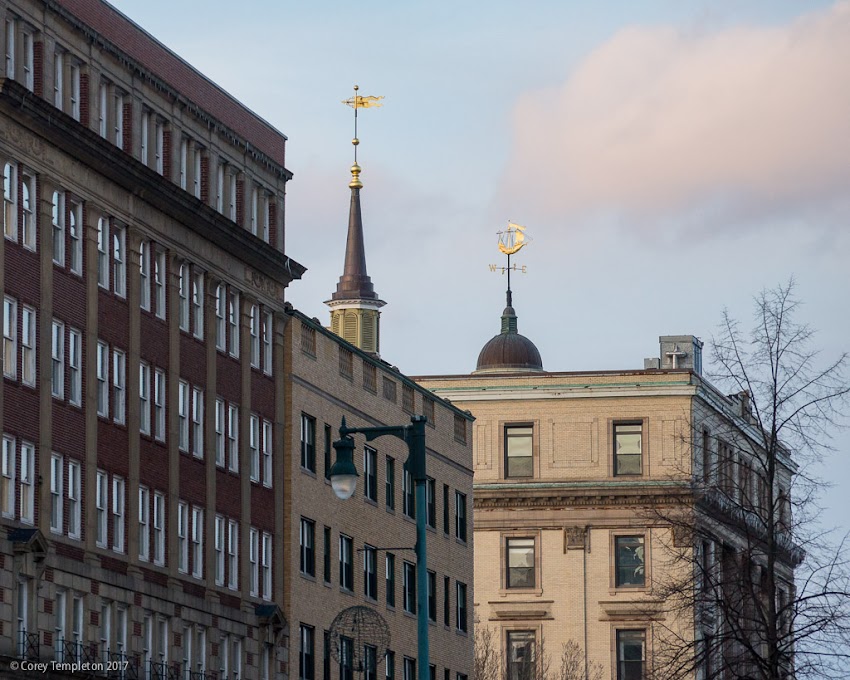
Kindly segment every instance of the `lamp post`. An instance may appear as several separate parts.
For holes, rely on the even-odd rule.
[[[337,458],[330,471],[331,486],[339,499],[349,499],[356,489],[358,474],[353,459],[355,445],[351,434],[364,434],[367,442],[384,435],[394,436],[406,442],[408,447],[406,466],[415,484],[416,524],[416,537],[415,550],[417,569],[417,604],[418,680],[429,680],[429,651],[427,562],[426,539],[426,515],[427,511],[426,482],[425,416],[411,416],[411,424],[404,426],[386,426],[355,428],[347,428],[344,416],[339,431],[341,438],[333,443]]]

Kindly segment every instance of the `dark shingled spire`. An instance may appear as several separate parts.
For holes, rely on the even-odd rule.
[[[360,186],[352,186],[348,230],[343,274],[339,280],[336,291],[332,296],[332,300],[345,300],[360,299],[377,300],[378,297],[367,271],[360,201]]]

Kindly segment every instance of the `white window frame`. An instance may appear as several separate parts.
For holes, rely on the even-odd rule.
[[[273,484],[273,463],[272,459],[273,445],[273,430],[271,422],[264,419],[262,425],[263,429],[262,440],[263,469],[262,474],[263,485],[268,488],[271,488]]]
[[[229,338],[228,337],[229,351],[230,355],[239,358],[240,332],[240,294],[231,290],[230,295],[228,312]]]
[[[21,229],[22,246],[32,251],[36,251],[38,238],[37,229],[37,224],[34,205],[36,200],[35,187],[35,179],[34,174],[25,169],[21,171],[21,187],[23,199],[21,212],[22,216]]]
[[[272,538],[271,534],[263,531],[261,539],[261,559],[262,587],[261,596],[263,600],[271,601],[272,583]]]
[[[231,403],[228,406],[228,430],[227,434],[228,440],[228,456],[229,470],[239,473],[239,406]]]
[[[4,210],[3,214],[4,226],[4,237],[14,242],[18,241],[18,196],[17,165],[8,161],[4,166]]]
[[[263,313],[262,317],[263,321],[262,326],[263,362],[263,372],[267,375],[271,376],[273,372],[273,313],[268,311]]]
[[[100,80],[98,91],[99,106],[98,109],[98,132],[101,137],[106,139],[108,135],[107,122],[108,87],[107,82],[103,79]]]
[[[252,368],[260,368],[260,312],[258,304],[252,304],[250,310],[250,363]]]
[[[153,514],[152,518],[153,526],[153,564],[160,566],[165,565],[165,520],[166,502],[164,493],[155,491],[153,495]]]
[[[150,264],[150,242],[144,240],[140,242],[140,264],[139,268],[140,284],[140,308],[146,311],[150,311],[151,297]]]
[[[216,515],[214,526],[215,533],[214,538],[214,554],[215,558],[214,569],[214,582],[216,586],[223,586],[225,581],[225,520],[222,515]]]
[[[216,203],[215,205],[216,209],[220,214],[224,214],[224,189],[225,169],[226,163],[220,158],[217,168],[216,189]]]
[[[143,108],[141,120],[141,135],[140,160],[144,165],[149,167],[150,160],[149,155],[150,112],[147,108]]]
[[[109,290],[109,254],[108,250],[109,238],[109,217],[102,216],[98,219],[97,248],[98,283],[99,287]]]
[[[4,297],[3,320],[3,366],[4,376],[13,379],[17,379],[17,363],[18,359],[17,346],[17,300],[7,295]]]
[[[109,413],[109,345],[102,341],[98,341],[96,361],[97,395],[97,415],[108,419]]]
[[[203,578],[203,541],[204,513],[203,509],[197,506],[192,506],[192,513],[191,539],[192,557],[192,576],[199,579]]]
[[[190,273],[190,266],[186,261],[180,264],[179,275],[179,286],[178,290],[179,306],[179,329],[188,333],[190,329],[190,301],[189,297]]]
[[[69,266],[71,273],[82,276],[83,268],[83,233],[82,206],[80,202],[70,198],[70,206],[68,212],[69,222],[68,226],[70,243]]]
[[[204,390],[193,386],[192,393],[192,452],[195,457],[202,459],[204,455]]]
[[[5,65],[5,76],[10,79],[16,80],[15,64],[16,22],[12,17],[6,20],[6,42]]]
[[[147,562],[150,560],[150,490],[145,486],[139,486],[138,526],[138,556],[140,560]]]
[[[228,565],[227,585],[229,589],[234,590],[238,589],[239,531],[238,521],[230,519],[228,523],[227,545]]]
[[[178,546],[178,572],[183,573],[188,573],[189,539],[188,533],[189,529],[189,507],[187,503],[183,501],[179,501],[178,506],[178,520],[177,524]]]
[[[139,414],[139,422],[140,432],[146,435],[150,435],[151,429],[151,392],[150,388],[151,368],[149,364],[145,362],[140,362],[139,371],[139,401],[140,405]]]
[[[229,207],[228,216],[232,222],[236,222],[237,218],[237,175],[235,171],[230,173],[229,182]]]
[[[225,467],[225,461],[226,409],[225,401],[220,398],[216,398],[215,407],[215,461],[217,467]]]
[[[23,304],[21,314],[21,380],[22,384],[34,387],[36,386],[36,361],[37,339],[37,311],[33,308]]]
[[[113,419],[115,423],[124,424],[126,420],[126,355],[123,351],[113,348],[113,359],[112,366],[113,372],[112,379],[113,391]]]
[[[190,393],[188,381],[181,380],[178,389],[178,429],[179,433],[178,442],[178,446],[179,450],[188,452],[189,448],[189,421]]]
[[[167,312],[166,309],[166,287],[165,283],[166,271],[166,266],[165,253],[160,250],[156,250],[154,258],[154,281],[156,308],[156,316],[161,319],[166,319]]]
[[[187,188],[188,153],[188,139],[182,136],[180,145],[179,168],[179,185],[181,189],[186,190]]]
[[[51,220],[52,224],[53,248],[53,262],[61,267],[65,267],[65,196],[63,191],[54,191],[52,198],[52,216]]]
[[[114,87],[113,96],[113,122],[114,140],[115,146],[123,150],[124,146],[124,140],[123,136],[124,126],[124,93]]]
[[[81,331],[69,327],[68,364],[69,373],[68,380],[69,385],[68,396],[68,400],[70,404],[78,407],[82,405],[82,372],[81,367],[82,335]]]
[[[155,170],[159,175],[164,175],[164,135],[165,123],[157,117],[155,123]]]
[[[272,202],[270,193],[264,193],[263,214],[263,225],[262,238],[267,243],[271,242],[270,241],[271,211]]]
[[[260,429],[260,417],[256,414],[251,412],[249,422],[249,443],[250,465],[250,481],[255,482],[260,482],[260,438],[261,434]]]
[[[0,456],[0,516],[14,520],[15,515],[16,499],[16,466],[17,462],[15,438],[9,435],[2,435],[2,452]]]
[[[96,496],[95,500],[96,506],[96,546],[102,548],[106,548],[108,544],[108,500],[109,496],[108,485],[108,476],[106,472],[101,470],[97,470],[96,477]]]
[[[202,155],[203,149],[196,145],[194,146],[193,153],[193,194],[196,198],[201,199],[202,177]]]
[[[258,529],[254,527],[249,527],[249,595],[252,597],[257,597],[259,593],[259,539],[260,533]]]
[[[54,106],[62,111],[64,107],[64,53],[61,49],[57,49],[54,53],[53,69],[54,75]]]
[[[126,278],[127,267],[126,256],[126,228],[118,225],[113,225],[113,283],[114,293],[118,296],[123,298],[127,295]]]
[[[54,398],[63,399],[64,395],[65,359],[64,334],[64,324],[58,320],[54,319],[52,323],[51,344],[51,393]]]
[[[166,378],[165,371],[161,369],[154,369],[154,384],[153,417],[152,423],[154,436],[157,441],[165,441],[166,419]]]
[[[113,476],[112,481],[112,526],[113,532],[112,551],[119,553],[123,553],[125,548],[125,531],[124,527],[125,507],[125,483],[123,478],[118,476]]]
[[[24,77],[23,82],[24,86],[30,91],[34,91],[34,37],[32,33],[26,30],[22,33],[23,59],[23,73]]]
[[[203,339],[204,335],[204,276],[203,272],[196,272],[192,278],[192,313],[193,335],[199,339]]]
[[[81,85],[81,76],[80,65],[74,61],[73,56],[69,63],[70,86],[70,114],[75,120],[79,122],[81,117],[80,101]]]
[[[68,534],[69,538],[77,540],[81,539],[82,529],[82,508],[81,485],[81,465],[79,461],[68,460],[68,481],[67,488],[68,510]]]
[[[226,351],[227,337],[227,312],[226,287],[224,283],[219,283],[216,288],[215,300],[216,332],[215,340],[217,350],[224,352]]]
[[[20,448],[21,461],[20,466],[21,473],[20,484],[20,519],[22,523],[31,524],[34,522],[35,481],[35,445],[26,441],[21,441]]]
[[[50,460],[50,532],[59,534],[63,534],[63,513],[64,499],[63,495],[64,475],[64,462],[63,458],[60,454],[52,453]]]

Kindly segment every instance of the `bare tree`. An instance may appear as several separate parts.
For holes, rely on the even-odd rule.
[[[583,650],[575,641],[569,640],[562,646],[561,653],[553,680],[603,680],[603,666],[597,662],[587,660]]]
[[[655,519],[672,529],[654,591],[666,601],[667,617],[657,625],[652,675],[671,680],[688,677],[775,680],[791,678],[847,678],[850,665],[850,578],[844,540],[835,545],[816,524],[818,480],[812,476],[814,466],[830,448],[830,435],[842,422],[850,393],[847,353],[825,363],[812,347],[814,332],[796,319],[799,308],[792,282],[760,294],[755,300],[754,328],[746,332],[726,311],[714,344],[712,382],[731,394],[727,396],[703,381],[694,410],[688,486],[677,509],[652,509]]]

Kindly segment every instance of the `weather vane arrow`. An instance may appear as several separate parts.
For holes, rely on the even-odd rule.
[[[354,96],[346,100],[342,100],[342,103],[354,108],[354,137],[352,141],[354,148],[354,164],[351,169],[352,175],[352,179],[349,186],[353,188],[362,188],[362,183],[359,178],[360,168],[357,162],[357,148],[359,144],[359,140],[357,134],[358,109],[363,108],[372,108],[381,107],[384,96],[363,96],[358,94],[359,86],[354,84]]]

